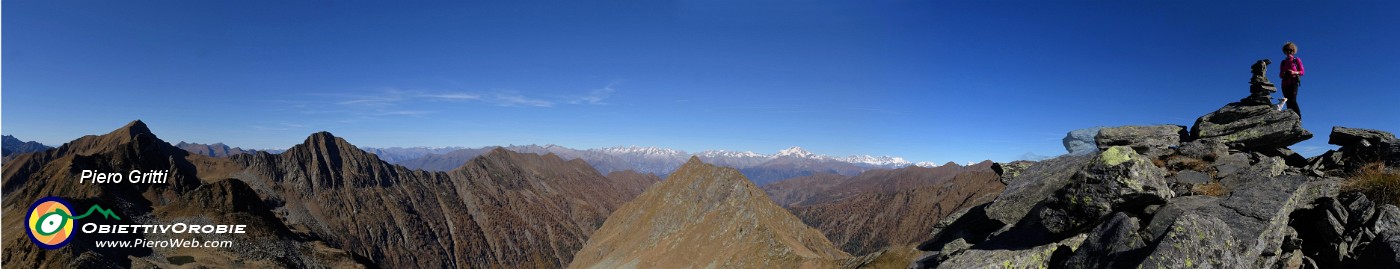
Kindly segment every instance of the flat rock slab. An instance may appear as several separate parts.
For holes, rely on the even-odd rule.
[[[1061,247],[1065,247],[1072,251],[1078,248],[1088,235],[1082,234],[1058,242],[1020,250],[998,249],[983,250],[979,249],[970,249],[957,254],[937,266],[940,268],[1048,268],[1052,258]]]
[[[1302,127],[1300,117],[1291,111],[1279,111],[1270,105],[1245,105],[1238,103],[1231,103],[1218,110],[1198,118],[1191,130],[1191,137],[1195,139],[1205,139],[1212,140],[1229,145],[1234,148],[1257,150],[1287,147],[1310,138],[1314,135]]]
[[[1152,125],[1150,126],[1126,126],[1106,128],[1101,129],[1095,139],[1098,150],[1104,150],[1113,146],[1128,146],[1141,153],[1154,149],[1162,149],[1179,146],[1182,140],[1186,135],[1186,127],[1179,125]]]

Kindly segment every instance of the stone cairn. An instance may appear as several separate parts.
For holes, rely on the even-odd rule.
[[[1239,102],[1245,105],[1268,105],[1272,104],[1272,100],[1271,96],[1276,90],[1275,85],[1268,80],[1267,75],[1267,69],[1271,62],[1269,59],[1261,59],[1251,66],[1252,76],[1250,82],[1250,95]]]

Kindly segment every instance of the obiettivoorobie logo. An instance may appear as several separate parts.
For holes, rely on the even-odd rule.
[[[87,217],[95,212],[99,212],[106,218],[121,220],[116,214],[110,210],[94,205],[88,209],[86,213],[73,217],[73,206],[62,198],[49,196],[38,200],[30,208],[25,220],[27,234],[33,243],[42,248],[50,250],[61,248],[71,241],[76,225],[73,221]]]

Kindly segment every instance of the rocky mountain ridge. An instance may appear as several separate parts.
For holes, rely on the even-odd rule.
[[[4,266],[22,268],[76,268],[171,267],[192,262],[238,267],[365,267],[364,261],[345,250],[330,246],[315,236],[296,234],[279,223],[253,191],[237,180],[224,180],[223,160],[185,152],[159,139],[140,121],[134,121],[107,134],[85,136],[49,150],[19,156],[4,163],[3,186],[5,216],[22,216],[33,201],[48,196],[64,197],[78,207],[101,205],[110,209],[122,219],[104,219],[84,220],[102,224],[165,224],[176,221],[204,224],[212,221],[246,223],[253,227],[238,239],[240,244],[231,248],[94,248],[97,240],[143,240],[190,239],[186,236],[170,234],[74,234],[68,246],[55,250],[42,250],[26,239],[23,218],[4,218]],[[101,171],[170,170],[166,184],[77,184],[78,171],[87,169]],[[221,239],[219,234],[205,239]]]
[[[2,139],[0,139],[0,152],[3,152],[3,157],[8,157],[14,154],[43,151],[51,148],[51,147],[32,141],[23,141],[10,135],[3,135]]]
[[[226,157],[232,155],[252,152],[252,150],[247,150],[237,147],[231,147],[222,143],[207,144],[191,143],[180,141],[175,146],[177,147],[191,153],[215,157]]]
[[[1277,110],[1268,99],[1273,90],[1265,75],[1269,62],[1263,59],[1252,66],[1250,95],[1199,118],[1189,130],[1181,125],[1126,126],[1103,128],[1094,136],[1096,151],[1042,161],[999,164],[994,167],[1008,186],[993,201],[956,213],[934,225],[933,237],[918,247],[926,253],[910,267],[922,268],[1046,267],[1054,268],[1400,268],[1400,207],[1373,203],[1360,193],[1342,191],[1341,177],[1370,162],[1400,163],[1400,149],[1394,136],[1383,131],[1335,127],[1328,141],[1342,149],[1308,159],[1286,148],[1313,135],[1302,127],[1295,112]]]
[[[5,267],[173,267],[186,264],[239,267],[407,267],[411,268],[484,267],[563,267],[611,211],[659,180],[656,176],[623,171],[604,176],[581,160],[565,160],[551,154],[542,155],[493,150],[449,172],[423,172],[389,164],[326,131],[310,135],[305,141],[279,154],[256,152],[217,158],[187,152],[160,140],[139,120],[104,135],[83,137],[45,152],[23,155],[4,164],[4,214],[19,216],[32,200],[51,195],[67,198],[79,206],[95,204],[114,206],[122,224],[168,224],[175,221],[240,223],[256,226],[250,234],[229,236],[236,244],[230,248],[93,248],[94,240],[134,240],[76,233],[75,242],[57,251],[41,250],[25,239],[22,218],[5,218]],[[104,171],[171,170],[169,184],[70,184],[79,168]],[[165,239],[169,234],[142,234],[136,238]]]

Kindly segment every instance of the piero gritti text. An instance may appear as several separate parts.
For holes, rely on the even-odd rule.
[[[79,184],[88,183],[94,183],[103,184],[112,183],[153,184],[164,184],[168,181],[169,170],[149,170],[144,172],[140,170],[132,170],[126,174],[115,172],[99,172],[96,170],[89,170],[85,169],[80,172]]]

